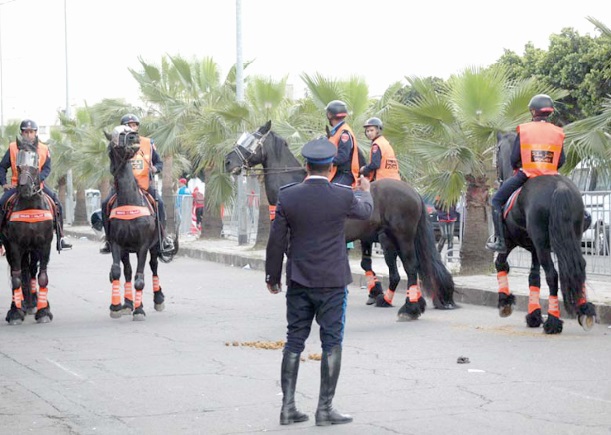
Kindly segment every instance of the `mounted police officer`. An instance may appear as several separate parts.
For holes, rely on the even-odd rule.
[[[513,192],[519,188],[530,178],[542,175],[553,175],[558,174],[558,169],[564,164],[565,156],[563,147],[564,135],[563,129],[548,122],[548,118],[554,111],[554,102],[548,95],[538,94],[531,98],[528,106],[532,116],[532,121],[518,126],[516,138],[511,153],[511,164],[516,172],[512,177],[503,182],[491,201],[493,222],[495,231],[494,240],[489,240],[486,245],[487,249],[505,254],[506,249],[503,224],[502,207],[508,200]]]
[[[337,154],[333,160],[333,167],[329,176],[331,182],[348,186],[355,186],[358,179],[360,166],[358,152],[358,146],[355,135],[345,119],[348,114],[346,103],[339,100],[332,100],[326,107],[326,113],[327,119],[331,128],[328,132],[328,139],[337,147]]]
[[[364,125],[366,137],[371,141],[369,164],[360,168],[360,173],[372,181],[384,178],[388,178],[400,180],[398,164],[393,148],[387,139],[382,135],[383,125],[382,121],[376,117],[372,117],[366,121]]]
[[[164,204],[161,197],[158,196],[152,178],[154,174],[159,173],[163,170],[163,162],[157,152],[151,138],[139,136],[140,149],[132,160],[132,168],[139,187],[143,190],[148,192],[157,203],[159,222],[163,234],[160,246],[162,252],[171,252],[174,248],[172,238],[165,236],[165,229],[166,217]],[[139,118],[133,114],[126,114],[121,119],[121,125],[127,126],[138,133],[140,123]],[[105,234],[108,234],[108,204],[115,191],[111,191],[108,197],[102,202],[101,207],[102,218]],[[110,252],[110,243],[106,239],[103,245],[100,249],[100,253],[106,254]],[[110,144],[107,151],[111,152]]]
[[[43,192],[53,199],[57,210],[55,222],[58,239],[57,247],[58,251],[65,249],[71,249],[72,245],[67,242],[63,236],[63,208],[56,193],[43,182],[50,174],[51,170],[51,158],[48,146],[40,141],[38,137],[38,126],[36,122],[29,119],[24,119],[20,125],[20,130],[22,139],[22,143],[28,143],[34,146],[39,156],[39,172],[40,180],[43,185]],[[4,189],[4,193],[0,199],[0,227],[4,221],[5,211],[5,205],[9,198],[15,193],[18,180],[18,173],[16,163],[18,150],[17,141],[9,143],[9,148],[0,162],[0,184]],[[11,168],[11,182],[7,185],[7,170]]]
[[[319,324],[322,349],[320,393],[316,416],[316,424],[320,426],[352,422],[352,417],[341,414],[332,408],[332,402],[340,372],[347,293],[347,285],[352,281],[345,244],[344,224],[347,218],[366,220],[370,218],[373,208],[373,201],[369,191],[369,181],[361,176],[355,193],[350,187],[329,183],[328,178],[337,150],[334,144],[324,137],[307,143],[302,150],[308,174],[304,182],[292,184],[281,188],[276,210],[276,217],[272,224],[266,251],[266,281],[268,289],[272,294],[280,293],[283,256],[287,255],[286,275],[287,283],[287,341],[284,349],[281,370],[281,384],[283,395],[280,424],[285,425],[308,420],[308,416],[298,411],[295,405],[295,393],[300,357],[310,332],[313,319]]]

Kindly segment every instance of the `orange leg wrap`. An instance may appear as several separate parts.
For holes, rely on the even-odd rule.
[[[48,289],[45,287],[41,287],[39,291],[39,293],[37,305],[37,310],[45,309],[48,305],[47,301],[47,297]]]
[[[410,286],[407,292],[407,295],[411,303],[417,303],[418,300],[421,294],[420,290],[418,285],[414,285]]]
[[[20,309],[22,308],[23,295],[21,286],[13,291],[13,300],[17,308]]]
[[[529,295],[528,312],[529,314],[536,310],[537,309],[541,309],[540,300],[540,287],[530,286],[529,288],[530,292]]]
[[[141,306],[142,304],[142,290],[136,290],[135,303],[135,308],[137,308]]]
[[[548,310],[548,314],[560,318],[560,313],[559,308],[558,297],[556,296],[550,296],[548,301],[549,305]]]
[[[365,274],[367,281],[367,286],[369,291],[371,291],[374,287],[378,281],[378,279],[376,275],[375,275],[373,271],[366,271]]]
[[[388,304],[392,305],[393,297],[394,299],[395,292],[389,289],[388,288],[384,295],[384,299]]]
[[[120,305],[121,301],[120,288],[120,280],[113,280],[112,283],[112,293],[111,304],[114,305]]]
[[[153,292],[156,292],[160,290],[161,289],[160,285],[160,281],[158,276],[153,276]]]
[[[578,299],[577,304],[577,306],[580,306],[586,303],[587,303],[586,288],[586,286],[584,282],[582,289],[582,297]]]
[[[133,301],[133,286],[132,282],[125,282],[124,287],[124,299],[128,300]]]
[[[31,278],[30,286],[30,290],[32,294],[36,293],[37,289],[37,282],[36,278]]]
[[[510,294],[507,272],[503,271],[497,273],[497,280],[499,287],[498,292],[501,293],[508,295]]]

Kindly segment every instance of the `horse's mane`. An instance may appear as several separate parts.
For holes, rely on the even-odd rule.
[[[290,161],[290,163],[285,161],[281,163],[289,163],[293,165],[293,166],[298,167],[302,166],[299,161],[291,151],[289,147],[288,142],[282,137],[277,134],[273,130],[268,133],[273,139],[273,143],[271,149],[274,157],[279,161],[286,160],[287,157]]]
[[[508,180],[513,174],[513,169],[511,165],[511,152],[517,133],[513,132],[503,133],[499,132],[497,135],[497,174],[500,181]]]

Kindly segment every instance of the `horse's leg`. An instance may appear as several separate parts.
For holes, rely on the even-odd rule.
[[[550,251],[549,249],[537,249],[537,254],[541,264],[545,272],[546,280],[550,292],[548,302],[548,316],[543,326],[545,334],[557,334],[562,332],[563,326],[563,322],[560,318],[560,315],[558,299],[558,274],[554,266]],[[534,239],[535,246],[544,246],[541,242],[537,243]]]
[[[529,292],[528,313],[526,316],[526,320],[527,326],[535,328],[539,327],[543,322],[543,320],[540,302],[540,264],[535,251],[531,252],[531,267],[529,275]]]
[[[506,253],[498,253],[495,262],[495,267],[497,272],[498,292],[498,308],[500,317],[507,317],[511,315],[513,311],[513,305],[515,305],[515,296],[510,292],[508,280],[508,274],[510,270],[510,267],[507,259],[513,247],[508,246]]]
[[[27,314],[35,314],[36,310],[36,302],[33,301],[32,294],[30,290],[32,287],[31,283],[30,264],[30,254],[26,253],[22,258],[21,267],[22,274],[21,279],[22,284],[23,304],[23,308]],[[34,286],[34,292],[37,290]]]
[[[148,248],[145,244],[137,251],[137,264],[134,284],[135,292],[135,300],[133,316],[133,320],[145,320],[146,313],[143,308],[142,295],[145,283],[144,276],[144,269],[148,252]]]
[[[398,255],[396,246],[383,232],[379,236],[379,240],[382,247],[385,261],[389,270],[389,287],[384,294],[381,294],[376,297],[376,307],[392,307],[392,303],[396,289],[400,281],[400,276],[397,265],[397,259]]]
[[[158,267],[159,249],[157,245],[150,250],[150,259],[149,264],[152,274],[153,291],[154,299],[154,309],[157,311],[163,311],[165,307],[164,303],[165,299],[160,282],[158,275]]]
[[[584,282],[582,293],[582,297],[578,299],[577,304],[577,315],[579,324],[583,327],[584,330],[588,331],[592,329],[594,325],[596,318],[596,313],[594,305],[590,302],[587,301],[586,291],[586,287]]]
[[[378,295],[382,295],[383,293],[381,285],[375,273],[372,269],[372,242],[368,240],[360,240],[362,253],[361,264],[361,268],[365,271],[365,275],[367,280],[368,294],[368,299],[365,305],[371,305],[375,303]]]
[[[418,258],[416,258],[414,246],[406,241],[399,241],[399,251],[402,262],[407,275],[407,289],[406,302],[400,309],[398,313],[398,321],[417,320],[424,312],[426,307],[426,302],[423,296],[418,282],[417,267]]]
[[[123,250],[121,261],[123,265],[123,271],[125,280],[124,287],[124,302],[122,306],[122,315],[128,315],[132,314],[134,307],[133,297],[132,274],[132,269],[129,256],[129,252],[127,250]]]
[[[10,266],[11,272],[12,298],[11,307],[6,316],[6,321],[11,325],[19,325],[23,322],[25,315],[22,304],[23,300],[23,295],[21,285],[21,269],[20,269],[22,258],[22,254],[18,248],[13,246],[7,250],[7,258]]]
[[[48,281],[47,268],[50,257],[51,246],[51,242],[49,242],[47,247],[46,245],[41,252],[40,265],[38,276],[39,294],[37,305],[37,310],[35,318],[38,323],[50,323],[53,319],[53,315],[50,310],[50,306],[47,299],[48,287]]]
[[[113,261],[110,272],[109,277],[112,287],[110,311],[110,318],[120,318],[122,315],[122,311],[120,287],[121,269],[120,265],[122,253],[121,247],[114,242],[111,242],[111,250]]]
[[[29,267],[30,277],[30,286],[31,300],[33,304],[37,305],[38,301],[38,286],[36,277],[39,270],[40,255],[38,251],[31,251],[29,257],[30,263]]]

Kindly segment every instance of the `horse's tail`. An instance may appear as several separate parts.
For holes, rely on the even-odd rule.
[[[566,311],[570,314],[574,314],[579,299],[583,297],[583,286],[585,282],[586,275],[585,271],[586,263],[581,251],[581,241],[575,230],[575,223],[572,217],[575,212],[575,200],[571,195],[570,190],[564,186],[559,186],[552,195],[549,223],[549,230],[551,246],[558,260],[558,269],[561,289]]]
[[[433,302],[436,308],[451,308],[455,306],[453,298],[454,288],[454,284],[452,276],[443,263],[435,244],[432,226],[429,220],[424,202],[421,199],[422,205],[422,212],[418,224],[414,242],[416,254],[418,261],[418,272],[419,276],[422,281],[424,289],[433,298]]]

